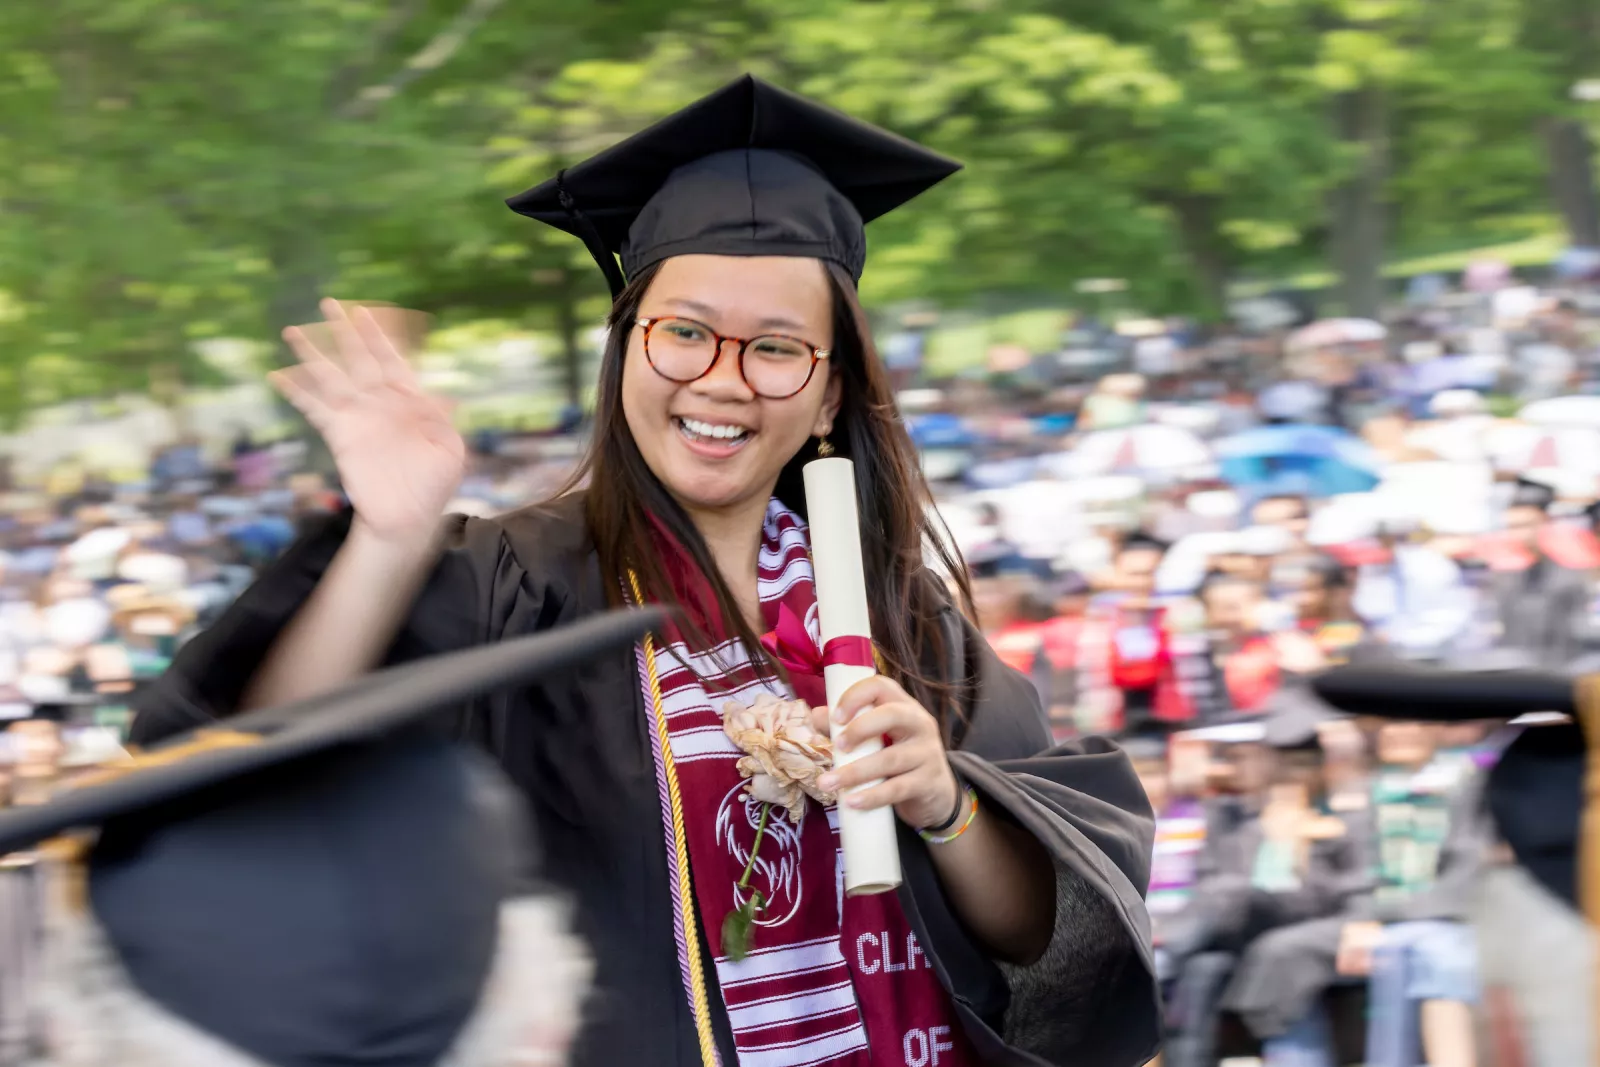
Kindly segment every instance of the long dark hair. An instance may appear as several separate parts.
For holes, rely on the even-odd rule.
[[[945,667],[951,651],[940,618],[949,601],[940,579],[928,568],[925,551],[951,580],[959,608],[969,619],[973,613],[966,564],[930,510],[931,497],[913,447],[898,418],[892,389],[872,341],[869,324],[849,274],[828,263],[835,335],[829,371],[842,376],[841,406],[829,439],[836,453],[854,460],[873,638],[886,671],[947,726],[960,716],[966,677],[949,678]],[[680,606],[659,553],[654,550],[652,519],[677,539],[714,591],[720,616],[766,673],[782,674],[764,653],[692,521],[649,469],[631,436],[622,408],[623,367],[633,325],[657,268],[641,270],[614,303],[600,372],[594,429],[590,447],[571,484],[587,481],[586,515],[612,603],[623,603],[628,572],[637,577],[646,601]],[[813,438],[783,467],[775,495],[797,514],[807,514],[801,468],[817,456],[818,442]]]

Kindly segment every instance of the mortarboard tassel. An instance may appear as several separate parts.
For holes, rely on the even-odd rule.
[[[627,283],[614,255],[608,249],[592,221],[580,210],[565,184],[566,169],[564,167],[556,176],[558,202],[576,228],[580,237],[605,276],[614,300],[621,295]]]

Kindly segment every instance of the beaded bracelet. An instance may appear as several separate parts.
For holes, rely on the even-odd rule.
[[[977,816],[979,804],[976,790],[968,785],[965,795],[970,806],[966,819],[953,831],[944,835],[935,835],[921,828],[917,831],[922,840],[931,845],[943,845],[951,842],[958,838],[968,830]]]

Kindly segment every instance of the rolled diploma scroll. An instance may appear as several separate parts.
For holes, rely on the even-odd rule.
[[[851,686],[878,673],[873,666],[827,662],[829,642],[839,638],[870,640],[871,631],[863,568],[853,463],[846,458],[817,459],[803,468],[822,647],[824,651],[824,682],[830,711]],[[894,890],[902,881],[893,809],[886,807],[870,811],[854,810],[841,803],[838,807],[846,893],[855,896]],[[835,764],[839,767],[882,750],[882,741],[875,739],[846,752],[834,749]],[[839,732],[830,716],[830,733]]]

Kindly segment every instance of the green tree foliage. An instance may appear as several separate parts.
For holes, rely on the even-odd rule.
[[[315,299],[349,279],[385,295],[414,293],[419,262],[448,276],[452,257],[471,256],[486,234],[485,190],[492,163],[487,147],[502,113],[482,106],[486,92],[509,98],[559,74],[570,61],[629,48],[663,13],[661,4],[624,0],[584,4],[487,0],[216,0],[204,4],[154,0],[63,0],[53,4],[4,5],[0,20],[0,149],[10,165],[0,172],[0,291],[6,295],[0,338],[7,351],[77,369],[63,387],[69,392],[140,387],[151,364],[183,359],[193,338],[232,333],[263,337],[315,313]],[[24,388],[22,400],[50,398]]]
[[[605,308],[605,292],[580,243],[509,214],[504,198],[747,69],[941,148],[968,164],[962,175],[870,228],[874,256],[863,290],[873,304],[918,297],[957,305],[994,293],[1062,300],[1083,277],[1120,275],[1147,308],[1219,313],[1228,282],[1329,262],[1344,272],[1352,307],[1375,300],[1378,265],[1387,250],[1515,236],[1561,224],[1581,238],[1593,210],[1592,146],[1570,83],[1600,74],[1600,15],[1592,0],[1132,0],[585,0],[59,0],[0,5],[0,395],[9,411],[58,396],[146,387],[152,370],[175,365],[194,381],[193,340],[224,335],[266,338],[313,313],[320,294],[397,300],[449,319],[498,318],[555,330],[566,339],[570,395],[582,388],[579,331]]]

